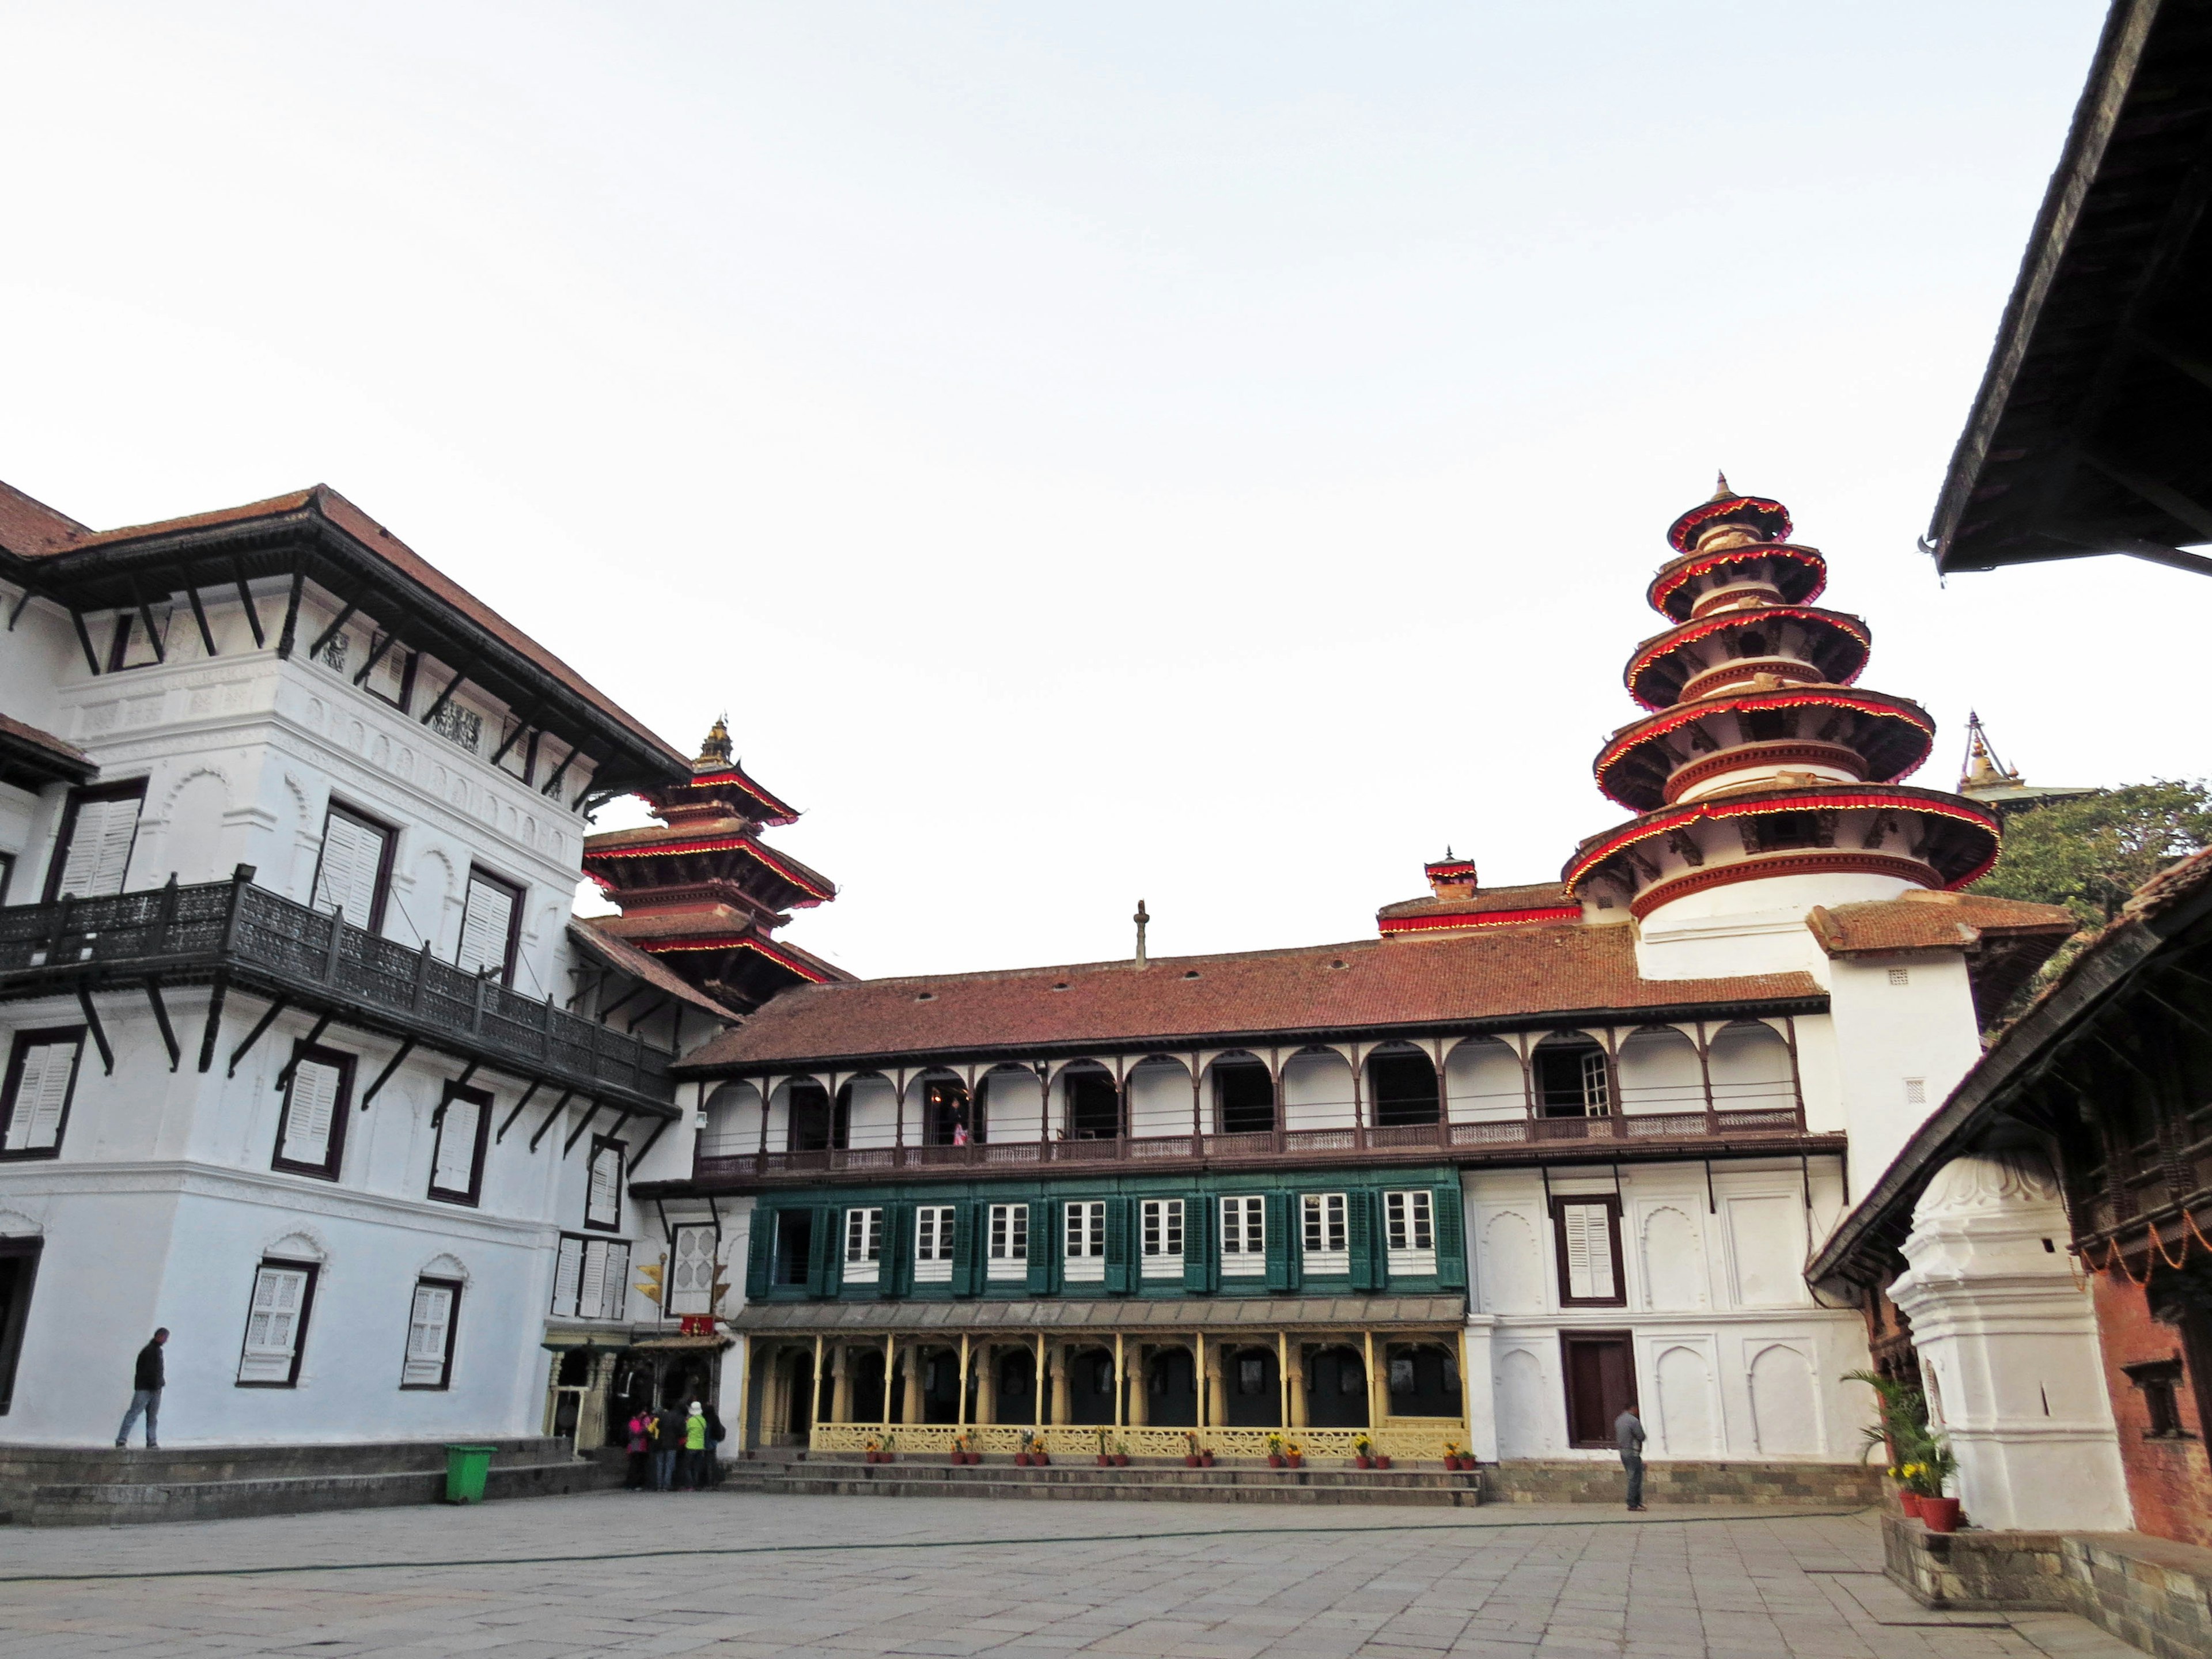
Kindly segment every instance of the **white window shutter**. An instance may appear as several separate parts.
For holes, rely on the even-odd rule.
[[[79,1042],[38,1043],[27,1048],[8,1123],[5,1145],[7,1151],[46,1150],[57,1146],[61,1121],[81,1045]]]
[[[585,1248],[578,1302],[578,1317],[599,1319],[605,1297],[609,1245],[606,1240],[592,1240]]]
[[[714,1230],[710,1226],[691,1225],[676,1228],[668,1279],[666,1312],[672,1316],[708,1314],[712,1312],[715,1242]]]
[[[319,1165],[327,1161],[332,1119],[341,1078],[339,1067],[307,1058],[295,1066],[291,1081],[283,1156],[287,1161]]]
[[[82,800],[78,803],[58,890],[61,895],[85,897],[122,892],[142,802],[137,796],[100,800]]]
[[[345,920],[357,927],[368,927],[374,911],[378,878],[382,868],[386,836],[383,831],[334,809],[329,815],[313,901],[315,909],[341,911]]]
[[[465,970],[476,973],[489,968],[504,973],[516,896],[511,890],[484,880],[472,874],[468,885],[457,964]]]
[[[432,1185],[439,1191],[465,1194],[470,1190],[475,1168],[477,1133],[482,1109],[480,1103],[465,1096],[456,1096],[447,1103],[437,1142]]]
[[[606,1247],[605,1266],[603,1290],[601,1318],[619,1321],[626,1316],[629,1289],[628,1280],[629,1247],[626,1243],[610,1243]]]
[[[1561,1206],[1568,1269],[1568,1296],[1577,1299],[1606,1300],[1616,1295],[1613,1266],[1608,1211],[1603,1205],[1571,1204]]]
[[[577,1310],[584,1241],[572,1236],[562,1236],[558,1252],[551,1311],[554,1316],[575,1316]]]
[[[290,1378],[300,1336],[300,1322],[308,1278],[307,1269],[264,1266],[258,1269],[239,1376],[240,1382],[287,1382]]]
[[[619,1224],[622,1152],[617,1146],[602,1146],[593,1156],[589,1172],[586,1212],[586,1220],[592,1224],[611,1227]]]
[[[403,1382],[412,1385],[436,1385],[445,1381],[445,1358],[452,1316],[453,1293],[450,1286],[418,1283],[414,1292]]]

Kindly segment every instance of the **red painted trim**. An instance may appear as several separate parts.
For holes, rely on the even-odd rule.
[[[1762,625],[1770,620],[1793,621],[1814,627],[1828,627],[1852,639],[1861,648],[1860,662],[1843,679],[1846,684],[1863,670],[1871,645],[1870,635],[1862,620],[1841,613],[1800,605],[1782,605],[1735,611],[1705,620],[1686,623],[1656,641],[1632,659],[1624,672],[1624,683],[1633,697],[1646,708],[1656,710],[1665,706],[1654,702],[1637,688],[1639,677],[1647,667],[1692,643],[1726,631]],[[1823,677],[1818,667],[1808,664],[1816,677]],[[1700,671],[1701,674],[1721,672],[1717,668]]]
[[[1941,883],[1940,875],[1922,860],[1896,855],[1844,849],[1820,849],[1759,855],[1737,862],[1692,871],[1655,884],[1631,901],[1631,915],[1639,921],[1660,907],[1695,892],[1748,880],[1801,874],[1855,872],[1895,875],[1924,887],[1956,885]]]
[[[1833,767],[1857,774],[1855,781],[1866,782],[1864,757],[1846,746],[1807,739],[1772,739],[1758,741],[1708,756],[1685,765],[1668,776],[1663,787],[1665,805],[1673,805],[1687,791],[1698,784],[1737,769],[1768,766],[1781,767],[1793,763]]]
[[[1647,589],[1647,602],[1656,610],[1672,617],[1666,609],[1666,601],[1687,581],[1729,563],[1747,562],[1760,558],[1793,560],[1814,572],[1813,586],[1790,603],[1808,604],[1826,589],[1826,559],[1815,550],[1778,541],[1723,550],[1700,558],[1685,560],[1662,569]]]
[[[1714,714],[1803,707],[1842,708],[1877,719],[1894,719],[1919,730],[1931,746],[1936,727],[1932,719],[1913,704],[1881,694],[1854,691],[1824,691],[1795,689],[1765,692],[1731,694],[1674,708],[1637,722],[1607,744],[1593,765],[1594,775],[1601,790],[1617,800],[1607,781],[1607,773],[1633,750]],[[1924,746],[1918,758],[1893,775],[1903,776],[1926,759]]]
[[[682,952],[744,949],[753,950],[812,983],[828,983],[828,975],[772,944],[752,937],[697,936],[661,939],[623,939],[619,934],[610,935],[635,948],[653,956]]]
[[[1571,892],[1589,872],[1622,850],[1703,820],[1723,820],[1799,811],[1875,809],[1942,817],[1985,830],[1995,844],[1999,834],[1996,817],[1960,798],[1850,787],[1830,790],[1736,800],[1726,799],[1662,811],[1632,821],[1577,856],[1563,873],[1563,881]],[[1945,884],[1947,887],[1961,885],[1978,877],[1995,859],[1991,857],[1972,874]]]
[[[799,815],[797,810],[782,802],[738,769],[731,769],[710,773],[694,774],[684,787],[697,787],[733,784],[760,803],[789,819],[795,819]]]
[[[1705,502],[1680,514],[1668,529],[1667,540],[1678,551],[1686,551],[1694,538],[1694,532],[1705,525],[1753,517],[1775,526],[1770,538],[1778,542],[1786,541],[1793,527],[1787,508],[1781,503],[1768,498],[1736,495]]]
[[[826,888],[795,870],[759,842],[743,836],[727,836],[653,842],[615,848],[587,849],[584,856],[586,867],[592,861],[676,855],[697,852],[735,851],[750,855],[803,890],[825,901],[835,897],[834,887]]]
[[[1378,921],[1382,934],[1554,921],[1579,921],[1583,914],[1579,905],[1483,912],[1434,913],[1414,917],[1382,919]]]

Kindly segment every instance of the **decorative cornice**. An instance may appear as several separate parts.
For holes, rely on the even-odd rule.
[[[1579,904],[1506,910],[1431,913],[1417,916],[1384,919],[1379,921],[1380,932],[1388,934],[1556,921],[1580,921],[1583,913]]]
[[[1856,873],[1893,875],[1923,887],[1942,886],[1942,878],[1931,866],[1921,860],[1889,854],[1833,849],[1802,851],[1759,855],[1723,865],[1706,866],[1660,882],[1632,899],[1630,913],[1639,922],[1657,908],[1692,894],[1747,881],[1806,874]]]
[[[1826,587],[1826,559],[1814,549],[1780,541],[1743,544],[1701,556],[1687,556],[1663,566],[1647,589],[1647,600],[1652,608],[1672,618],[1667,602],[1691,580],[1731,563],[1747,563],[1760,559],[1793,561],[1812,574],[1807,590],[1790,599],[1791,603],[1809,603]]]
[[[1829,766],[1849,771],[1863,782],[1866,762],[1857,752],[1844,746],[1805,739],[1777,739],[1748,744],[1725,750],[1686,764],[1668,776],[1664,787],[1665,803],[1671,806],[1687,791],[1698,784],[1734,771],[1769,765],[1779,767],[1792,763]]]
[[[1814,629],[1829,629],[1854,641],[1861,648],[1861,668],[1872,641],[1863,621],[1843,613],[1802,605],[1764,605],[1720,612],[1686,623],[1650,641],[1633,656],[1624,672],[1624,683],[1632,696],[1650,709],[1661,708],[1638,690],[1638,679],[1644,669],[1688,646],[1719,634],[1787,621]],[[1686,680],[1682,696],[1687,696],[1687,686],[1705,675],[1723,671],[1712,668]],[[1825,674],[1808,665],[1814,678],[1826,679]]]

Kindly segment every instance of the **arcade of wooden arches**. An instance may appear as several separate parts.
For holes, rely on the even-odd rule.
[[[1033,1440],[1061,1458],[1089,1458],[1103,1448],[1141,1457],[1183,1457],[1195,1442],[1222,1458],[1261,1458],[1276,1436],[1297,1443],[1311,1462],[1350,1460],[1362,1435],[1395,1461],[1434,1461],[1471,1444],[1459,1333],[1354,1329],[1225,1334],[1108,1332],[973,1334],[757,1336],[749,1339],[750,1415],[762,1444],[804,1445],[818,1453],[858,1453],[883,1443],[899,1454],[949,1453],[957,1442],[978,1452],[1014,1454]]]

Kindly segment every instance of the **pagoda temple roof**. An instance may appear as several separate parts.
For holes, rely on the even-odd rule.
[[[679,1064],[691,1073],[730,1073],[769,1064],[888,1061],[896,1056],[1034,1053],[1037,1048],[1223,1047],[1318,1039],[1331,1034],[1468,1024],[1656,1019],[1667,1012],[1771,1006],[1808,1012],[1826,1006],[1826,994],[1808,974],[1790,972],[1692,980],[1647,981],[1638,973],[1632,927],[1573,923],[1447,933],[1251,952],[1153,959],[1142,969],[1127,961],[802,986],[784,993]]]
[[[654,957],[609,933],[600,925],[617,917],[571,917],[568,927],[569,939],[581,951],[606,966],[645,982],[726,1023],[732,1018],[731,1010],[689,983]]]
[[[807,902],[823,902],[836,897],[836,884],[801,862],[759,842],[749,821],[737,818],[721,818],[678,825],[653,824],[587,836],[581,855],[586,869],[596,859],[673,856],[696,852],[733,852],[751,858],[805,894]]]

